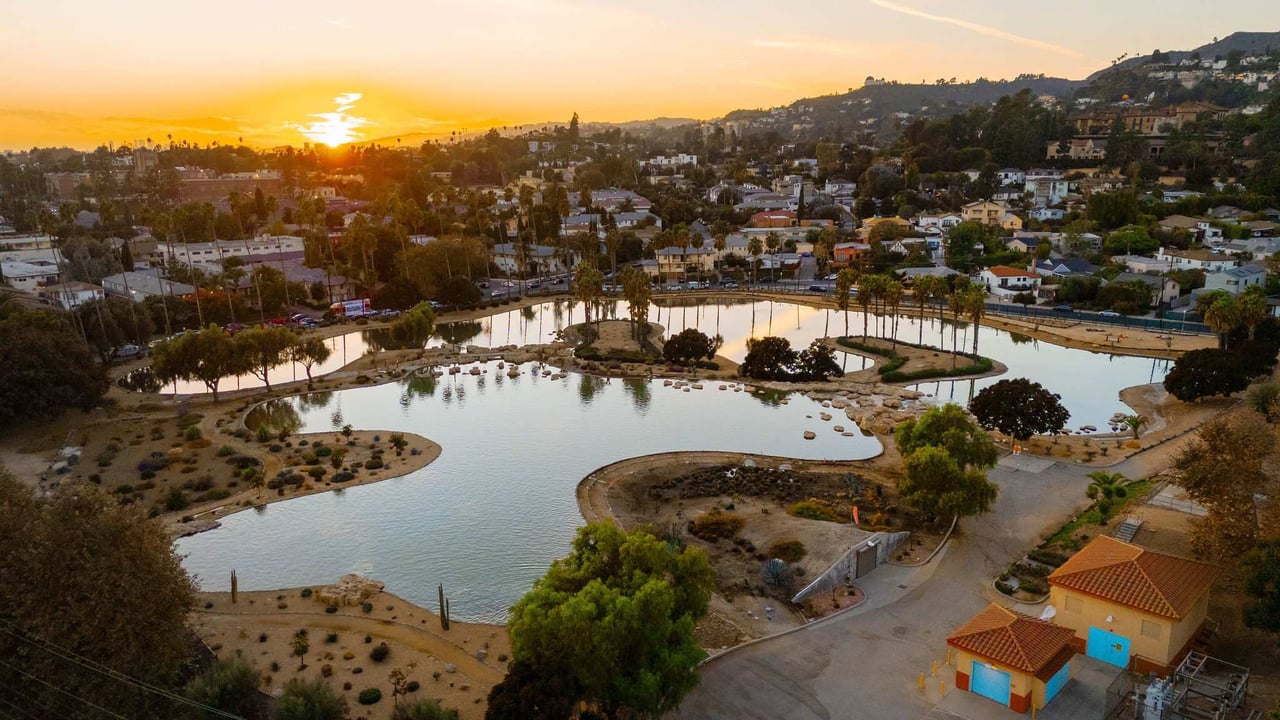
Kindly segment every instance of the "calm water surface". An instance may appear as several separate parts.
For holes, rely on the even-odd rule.
[[[347,572],[360,572],[388,583],[388,589],[426,607],[436,606],[436,583],[444,583],[454,616],[467,621],[503,622],[508,609],[567,547],[582,521],[573,491],[578,482],[597,467],[632,456],[678,450],[718,450],[773,454],[804,459],[856,459],[877,455],[880,444],[841,416],[823,423],[820,404],[795,395],[783,406],[780,394],[764,398],[745,392],[719,391],[717,382],[686,393],[656,381],[604,379],[572,374],[558,382],[528,374],[509,379],[490,362],[481,377],[461,374],[279,400],[273,413],[297,413],[301,432],[328,431],[349,423],[357,428],[413,432],[439,442],[444,452],[433,464],[402,478],[288,501],[224,518],[223,528],[177,541],[187,567],[207,590],[227,589],[232,568],[244,590],[328,583]],[[837,423],[856,433],[849,438],[831,430]],[[818,434],[811,442],[801,438],[807,428]]]

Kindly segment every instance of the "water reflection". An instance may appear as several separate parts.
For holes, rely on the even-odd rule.
[[[467,343],[481,334],[484,330],[482,323],[474,321],[458,321],[460,322],[443,323],[436,328],[435,336],[447,344],[462,345]]]
[[[323,408],[326,403],[308,398],[304,400],[300,398],[296,400],[292,398],[269,400],[258,405],[246,415],[245,426],[254,431],[264,428],[272,435],[283,433],[292,434],[302,425],[301,412]]]

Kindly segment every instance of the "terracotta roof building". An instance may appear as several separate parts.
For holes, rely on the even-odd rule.
[[[1209,591],[1218,571],[1213,565],[1148,550],[1101,535],[1048,576],[1056,622],[1075,631],[1077,648],[1094,657],[1119,666],[1164,672],[1186,654],[1207,617]]]
[[[1070,662],[1075,653],[1071,645],[1074,633],[1071,629],[1040,620],[992,604],[948,636],[947,644],[957,650],[956,688],[981,695],[1019,712],[1042,708],[1058,694],[1068,681],[1071,673]]]

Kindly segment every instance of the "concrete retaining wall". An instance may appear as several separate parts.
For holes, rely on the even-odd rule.
[[[903,544],[911,534],[907,532],[887,533],[880,532],[853,546],[825,572],[794,596],[791,601],[797,604],[817,594],[826,592],[845,582],[846,577],[853,578],[856,573],[856,558],[859,551],[873,543],[877,548],[877,567],[887,562],[895,550]]]

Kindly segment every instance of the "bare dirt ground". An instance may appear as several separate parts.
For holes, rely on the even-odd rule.
[[[706,551],[716,574],[717,588],[709,615],[698,627],[698,640],[707,650],[716,650],[803,624],[807,619],[851,605],[857,597],[839,598],[839,605],[824,600],[793,608],[787,598],[827,569],[854,544],[876,530],[909,530],[922,542],[901,552],[901,562],[920,560],[937,545],[941,537],[924,529],[918,516],[899,507],[893,491],[900,471],[895,451],[874,460],[848,463],[790,463],[780,458],[709,452],[670,454],[629,459],[595,472],[578,487],[579,506],[588,522],[611,518],[625,528],[649,525],[658,534],[675,538]],[[787,585],[778,588],[763,580],[762,567],[775,543],[800,541],[806,554],[794,565],[799,571]],[[743,521],[742,529],[729,538],[708,541],[690,534],[690,524],[710,512],[731,515]],[[835,522],[798,517],[787,512],[795,503],[808,500],[832,511]],[[850,507],[859,505],[861,526],[849,524]]]
[[[452,622],[448,631],[441,629],[438,616],[387,592],[370,597],[371,613],[357,606],[341,607],[334,614],[324,612],[327,605],[313,598],[302,598],[300,588],[269,591],[239,593],[236,605],[231,603],[230,593],[201,593],[198,598],[200,609],[191,616],[195,631],[221,657],[240,656],[252,663],[263,677],[262,689],[270,694],[295,676],[310,679],[326,677],[334,690],[346,697],[353,715],[375,720],[389,719],[394,705],[388,675],[397,667],[421,687],[407,698],[436,698],[444,708],[457,709],[462,719],[483,719],[487,692],[504,677],[510,647],[503,627]],[[290,645],[298,632],[305,629],[309,646],[304,670]],[[368,706],[358,704],[357,695],[368,687],[381,689],[382,701]],[[369,653],[383,642],[391,651],[383,661],[374,661]]]

